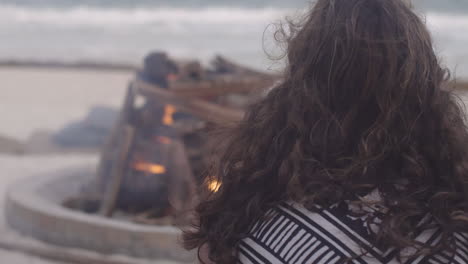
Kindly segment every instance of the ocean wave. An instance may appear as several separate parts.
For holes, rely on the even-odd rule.
[[[457,31],[463,29],[463,31],[459,33],[464,35],[464,31],[468,28],[468,14],[452,14],[442,13],[430,12],[425,16],[427,24],[431,29],[438,30],[444,30]]]
[[[4,23],[33,23],[63,25],[87,25],[91,26],[138,25],[176,22],[180,23],[213,24],[247,24],[268,22],[272,22],[281,19],[288,13],[289,9],[275,8],[259,8],[255,9],[245,8],[211,7],[205,8],[175,8],[171,7],[151,8],[106,8],[83,6],[68,8],[36,8],[20,6],[6,5],[0,5],[0,21]]]

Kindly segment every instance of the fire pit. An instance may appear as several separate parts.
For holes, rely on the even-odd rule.
[[[141,225],[112,218],[105,218],[97,215],[89,214],[67,209],[61,205],[63,201],[72,196],[80,194],[82,186],[93,179],[96,165],[91,163],[89,167],[69,169],[45,175],[33,175],[32,179],[19,182],[9,188],[6,199],[6,218],[9,225],[23,234],[53,244],[70,247],[86,249],[106,254],[122,254],[142,258],[174,260],[184,262],[192,262],[195,258],[194,252],[188,252],[181,248],[179,241],[181,233],[180,229],[170,226],[155,226]]]

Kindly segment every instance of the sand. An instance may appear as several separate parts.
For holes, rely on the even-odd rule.
[[[134,73],[128,72],[96,72],[84,70],[52,70],[33,68],[0,68],[0,114],[0,135],[11,137],[20,140],[26,140],[34,131],[41,130],[55,131],[72,121],[82,119],[90,108],[95,105],[119,107],[122,101],[126,87]]]

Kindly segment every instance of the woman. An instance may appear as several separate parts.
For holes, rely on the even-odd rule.
[[[430,36],[424,24],[403,0],[318,0],[300,27],[291,26],[287,54],[287,65],[282,83],[249,109],[244,120],[230,133],[213,173],[222,184],[219,190],[208,195],[198,206],[196,212],[198,219],[194,229],[185,233],[185,247],[201,249],[202,262],[233,263],[468,263],[468,134],[464,121],[464,115],[452,92],[448,90],[448,74],[440,65],[434,52]]]

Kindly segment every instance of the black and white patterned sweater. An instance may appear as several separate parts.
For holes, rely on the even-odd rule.
[[[457,264],[468,264],[468,234],[456,234],[455,238],[457,247],[456,254],[442,253],[437,255],[413,257],[399,260],[400,252],[393,249],[385,249],[376,247],[374,237],[369,229],[377,227],[368,226],[366,216],[352,217],[349,211],[353,209],[351,204],[343,203],[318,212],[312,212],[301,206],[293,203],[284,203],[271,210],[267,214],[267,220],[256,224],[248,237],[241,241],[238,251],[238,259],[241,264],[262,264],[266,263],[279,264],[330,264],[341,263],[352,258],[351,263],[362,264],[427,264],[444,264],[448,263]],[[434,229],[414,233],[414,237],[420,242],[431,245],[436,244],[440,238],[440,230]],[[368,207],[369,214],[379,212],[383,208],[374,208]],[[425,221],[432,221],[430,216],[421,219],[420,225]]]

